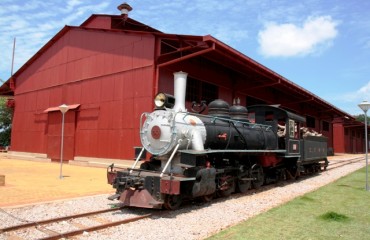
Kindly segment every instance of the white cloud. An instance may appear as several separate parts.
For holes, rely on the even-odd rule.
[[[207,35],[209,34],[231,46],[235,43],[248,39],[251,29],[245,26],[251,26],[246,23],[253,20],[245,17],[245,9],[247,6],[244,0],[222,1],[203,0],[201,1],[192,1],[190,5],[188,0],[173,0],[171,1],[164,1],[159,4],[153,4],[142,7],[133,5],[134,9],[132,13],[133,18],[149,25],[159,30],[167,33],[171,33],[191,35]],[[169,21],[166,19],[172,19]]]
[[[360,98],[361,96],[364,100],[365,99],[370,97],[370,80],[366,85],[360,88],[357,92]]]
[[[326,99],[330,102],[336,106],[340,106],[341,109],[350,114],[356,115],[361,114],[363,114],[362,110],[358,107],[358,104],[365,100],[370,101],[370,81],[366,82],[368,83],[364,83],[364,85],[357,88],[357,90],[350,91],[346,92],[328,91],[325,96],[324,99]]]
[[[260,45],[260,50],[261,54],[267,57],[277,57],[281,56],[285,57],[300,56],[316,53],[326,47],[330,46],[332,40],[337,36],[338,32],[336,28],[338,23],[329,16],[322,16],[318,17],[308,17],[301,27],[290,23],[280,24],[280,25],[274,22],[266,24],[264,29],[259,32],[258,37],[258,41]]]
[[[370,101],[370,80],[369,82],[360,88],[356,91],[352,92],[350,92],[341,97],[341,101],[345,107],[347,103],[349,111],[347,112],[350,112],[354,114],[363,114],[362,110],[357,105],[363,101]]]
[[[92,14],[102,12],[109,6],[110,2],[106,1],[99,3],[92,1],[73,0],[61,1],[61,0],[49,2],[40,0],[30,0],[26,2],[18,0],[0,0],[10,3],[0,7],[0,36],[0,51],[2,54],[2,61],[0,65],[0,78],[4,79],[8,79],[11,67],[12,50],[14,37],[16,37],[16,43],[14,69],[16,71],[61,29],[66,25],[78,25]]]
[[[333,97],[333,100],[340,101],[346,103],[354,102],[352,103],[360,102],[364,100],[366,100],[370,101],[370,81],[368,82],[357,90],[345,93],[338,96]]]

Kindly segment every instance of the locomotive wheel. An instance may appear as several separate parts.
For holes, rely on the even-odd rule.
[[[300,174],[297,168],[291,167],[293,168],[286,169],[286,175],[288,180],[294,180],[299,178]]]
[[[231,195],[235,190],[235,182],[232,178],[230,181],[231,176],[226,176],[220,179],[222,180],[221,184],[222,186],[218,194],[221,197],[227,197]]]
[[[237,192],[244,193],[245,193],[250,189],[251,185],[251,181],[249,180],[237,180],[236,184],[236,188]]]
[[[236,180],[236,192],[243,193],[247,192],[251,187],[251,180],[243,180],[243,176],[244,178],[246,177],[250,178],[250,174],[249,170],[247,173],[247,167],[243,165],[241,165],[240,168],[240,174]]]
[[[164,203],[164,207],[169,210],[175,210],[179,208],[182,203],[182,199],[181,195],[166,195]]]
[[[202,202],[208,202],[212,201],[212,200],[214,196],[214,194],[211,194],[203,196],[200,198],[204,201]]]
[[[263,185],[264,181],[264,175],[263,168],[260,166],[256,166],[252,173],[252,177],[256,179],[257,180],[253,180],[252,183],[253,188],[258,189]]]

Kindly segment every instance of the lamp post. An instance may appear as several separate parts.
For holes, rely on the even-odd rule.
[[[365,157],[366,161],[366,191],[368,191],[370,190],[368,184],[368,150],[367,129],[367,112],[370,108],[370,103],[368,101],[364,101],[357,105],[364,111],[365,117],[365,149],[366,153]]]
[[[61,111],[62,115],[62,120],[61,137],[61,144],[60,161],[60,179],[63,179],[62,170],[63,161],[63,157],[64,139],[64,124],[65,114],[69,109],[67,105],[63,104],[59,106],[59,110]]]

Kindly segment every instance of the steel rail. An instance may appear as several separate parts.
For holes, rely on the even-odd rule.
[[[328,171],[338,168],[342,167],[346,165],[349,165],[353,163],[359,162],[365,159],[364,157],[360,157],[356,158],[343,160],[342,161],[333,163],[328,165],[327,171]]]
[[[71,219],[75,218],[79,218],[87,216],[99,214],[109,212],[116,211],[122,209],[121,207],[117,208],[114,208],[106,209],[90,212],[83,213],[79,214],[72,215],[56,218],[49,219],[37,221],[34,221],[23,224],[13,226],[0,229],[0,233],[2,233],[20,229],[29,227],[36,226],[36,227],[41,225],[56,222]]]
[[[333,161],[329,161],[330,163],[330,165],[338,165],[344,162],[349,162],[353,161],[356,162],[362,160],[364,160],[364,157],[356,157],[354,158],[349,159],[337,160]]]
[[[89,227],[64,233],[58,234],[43,238],[38,239],[40,240],[54,240],[68,237],[75,236],[81,234],[85,232],[90,232],[99,230],[119,225],[137,221],[152,216],[152,214],[148,214],[144,215],[127,219],[113,222],[105,224]]]

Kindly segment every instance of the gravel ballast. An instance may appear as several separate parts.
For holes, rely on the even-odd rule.
[[[180,210],[174,211],[157,216],[95,232],[86,233],[76,238],[81,239],[139,239],[203,239],[233,225],[250,218],[302,195],[317,189],[365,166],[365,160],[333,168],[314,176],[303,178],[298,181],[291,181],[264,187],[257,191],[252,190],[245,194],[235,194],[228,198],[218,198],[207,204],[197,202],[185,204]],[[96,195],[96,196],[18,207],[6,208],[0,211],[0,228],[16,225],[22,223],[19,219],[34,221],[69,215],[107,208],[118,202],[114,202],[107,200],[108,195]],[[117,221],[123,219],[158,211],[146,209],[124,209],[118,213],[106,213],[98,217],[112,221]],[[43,233],[38,233],[34,230],[23,231],[19,230],[13,234],[26,239],[36,239],[46,235]],[[51,226],[50,229],[57,232],[75,229],[77,225],[66,222],[57,226]],[[7,232],[0,235],[0,240],[10,239]],[[76,221],[87,225],[92,224],[90,219]]]

